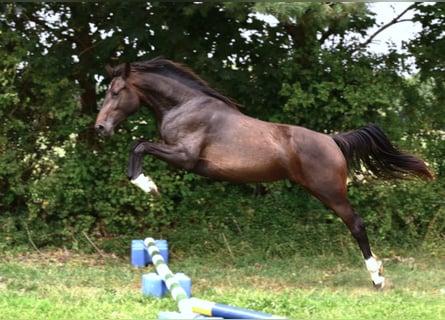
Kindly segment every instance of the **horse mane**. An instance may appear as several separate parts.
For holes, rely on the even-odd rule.
[[[241,106],[240,104],[230,98],[223,95],[211,87],[190,69],[183,65],[161,57],[157,57],[148,61],[140,62],[134,62],[130,64],[132,70],[147,72],[154,72],[163,76],[178,80],[190,87],[201,92],[206,95],[213,97],[222,101],[232,108],[236,109]]]

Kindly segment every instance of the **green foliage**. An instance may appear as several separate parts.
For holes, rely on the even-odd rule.
[[[245,105],[244,113],[261,119],[298,124],[326,133],[353,129],[371,122],[380,124],[396,144],[426,158],[439,179],[431,184],[367,184],[350,186],[351,201],[367,222],[372,238],[396,244],[401,237],[408,246],[419,241],[427,245],[443,236],[443,210],[440,201],[444,170],[443,97],[441,69],[440,49],[442,24],[429,23],[441,18],[441,4],[428,5],[418,4],[415,19],[426,26],[409,47],[421,70],[420,75],[407,78],[402,73],[408,70],[407,55],[392,51],[387,55],[373,54],[359,41],[374,24],[374,16],[363,3],[188,3],[107,1],[98,3],[6,3],[1,5],[0,22],[0,185],[0,210],[1,242],[18,245],[32,241],[38,246],[57,245],[78,248],[84,232],[118,243],[136,235],[163,235],[175,240],[182,251],[192,244],[195,250],[209,251],[207,239],[216,237],[215,250],[233,235],[242,235],[244,249],[249,250],[250,241],[262,244],[266,256],[285,256],[294,250],[321,253],[330,250],[339,253],[356,247],[345,228],[332,213],[312,198],[300,187],[285,181],[266,185],[235,185],[213,181],[175,169],[156,159],[147,157],[144,164],[144,173],[151,175],[160,188],[161,198],[151,198],[127,182],[126,170],[129,147],[134,139],[158,139],[155,121],[146,108],[121,125],[118,134],[104,141],[93,132],[93,123],[105,89],[104,65],[152,58],[159,55],[185,63],[214,87]],[[274,15],[280,22],[272,26],[260,18],[257,12]],[[265,233],[271,241],[263,243]]]
[[[398,243],[401,247],[406,246],[410,247],[422,243],[428,236],[432,229],[436,230],[439,234],[443,233],[444,227],[440,222],[443,216],[443,210],[440,199],[444,196],[441,190],[441,184],[436,182],[430,183],[415,181],[410,182],[384,183],[369,185],[355,185],[350,187],[349,192],[352,201],[367,223],[369,233],[374,242]]]
[[[425,118],[421,122],[428,124],[430,128],[437,130],[443,130],[444,126],[444,118],[441,112],[443,110],[444,92],[444,76],[445,64],[439,53],[445,49],[445,38],[442,26],[445,21],[445,7],[444,3],[438,2],[436,3],[416,3],[416,13],[413,20],[422,25],[419,35],[412,42],[405,44],[410,54],[416,60],[416,65],[419,69],[419,77],[421,81],[420,85],[425,93],[429,95],[428,99],[420,99],[419,103],[413,105],[421,109],[425,112],[418,112],[420,117],[428,116],[428,122]]]

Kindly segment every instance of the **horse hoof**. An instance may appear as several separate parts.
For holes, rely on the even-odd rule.
[[[153,196],[157,197],[161,195],[160,194],[157,188],[152,188],[154,189],[151,189],[148,193],[152,195]]]
[[[385,281],[383,281],[379,283],[376,284],[376,282],[375,284],[373,280],[372,285],[373,285],[375,290],[378,291],[382,291],[385,286]]]

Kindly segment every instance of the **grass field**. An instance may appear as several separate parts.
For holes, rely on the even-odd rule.
[[[317,256],[307,257],[295,256],[282,259],[277,258],[264,260],[245,259],[240,263],[234,263],[221,252],[219,256],[178,258],[171,261],[170,266],[173,272],[183,272],[192,278],[192,292],[194,296],[204,299],[274,314],[293,319],[445,319],[445,259],[420,255],[401,257],[396,256],[385,259],[385,274],[394,285],[381,293],[373,290],[360,257]],[[141,295],[141,275],[153,271],[152,267],[139,269],[130,267],[129,260],[109,255],[104,258],[94,254],[83,255],[60,249],[41,253],[0,253],[0,301],[1,319],[156,319],[159,311],[178,311],[175,302],[169,297],[161,299]]]

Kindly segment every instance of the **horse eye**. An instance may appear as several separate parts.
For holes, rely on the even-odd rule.
[[[119,91],[112,91],[112,93],[111,93],[113,97],[117,97],[119,95]]]

